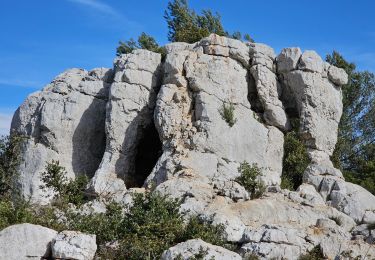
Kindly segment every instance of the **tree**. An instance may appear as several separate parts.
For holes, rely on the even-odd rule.
[[[221,21],[221,17],[218,13],[214,13],[210,10],[203,10],[200,16],[189,8],[187,0],[174,0],[169,2],[164,17],[166,19],[169,31],[168,32],[168,40],[172,42],[182,42],[193,43],[198,41],[205,37],[209,36],[212,33],[222,36],[224,36],[240,40],[242,39],[251,42],[255,42],[248,33],[243,36],[240,32],[235,32],[231,34],[225,31]],[[130,53],[136,49],[145,49],[165,55],[165,49],[159,46],[154,38],[144,33],[142,33],[136,42],[133,38],[124,42],[120,41],[117,50],[117,55]]]
[[[281,180],[281,188],[285,188],[291,190],[296,190],[302,183],[303,174],[310,162],[306,148],[299,136],[296,126],[292,131],[286,134],[284,140],[284,152],[282,173]]]
[[[21,137],[15,135],[13,136],[1,136],[0,139],[0,197],[7,196],[11,194],[16,192],[15,181],[16,176],[17,178],[17,168],[19,161],[20,143],[22,139]]]
[[[228,37],[239,40],[240,40],[244,39],[242,40],[249,42],[254,42],[254,41],[249,34],[245,34],[242,36],[241,32],[237,31],[235,32],[230,35],[228,32],[226,33]]]
[[[343,114],[339,123],[338,140],[332,159],[336,166],[342,170],[347,180],[361,185],[370,191],[375,194],[375,78],[374,74],[367,71],[357,71],[355,64],[347,61],[338,52],[334,51],[331,55],[327,55],[326,60],[331,64],[344,69],[347,73],[349,77],[348,83],[342,87],[343,95]]]
[[[168,3],[168,6],[164,16],[167,22],[169,31],[168,34],[168,40],[172,42],[183,42],[192,43],[196,42],[212,33],[220,35],[226,35],[221,22],[221,16],[217,13],[213,14],[210,10],[203,10],[202,15],[198,15],[193,11],[189,9],[188,4],[186,0],[175,0]]]
[[[137,49],[146,49],[155,52],[160,53],[163,55],[165,53],[164,48],[159,46],[155,39],[151,36],[147,35],[146,33],[142,32],[140,36],[138,38],[137,42],[133,39],[132,38],[129,40],[124,42],[120,41],[118,46],[117,49],[117,55],[120,56],[121,54],[125,54],[130,53],[134,50]]]

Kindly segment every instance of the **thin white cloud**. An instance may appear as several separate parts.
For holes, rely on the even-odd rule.
[[[39,82],[33,81],[22,80],[16,79],[4,79],[0,78],[0,88],[1,86],[1,85],[10,86],[15,86],[29,88],[37,89],[38,88],[42,88],[43,86],[43,84]]]
[[[78,4],[83,5],[87,7],[97,11],[101,13],[117,17],[118,18],[122,17],[121,16],[121,14],[114,9],[114,8],[109,5],[98,0],[67,0],[69,1]]]
[[[14,115],[10,114],[0,114],[0,136],[4,135],[8,135],[9,133],[12,117]]]

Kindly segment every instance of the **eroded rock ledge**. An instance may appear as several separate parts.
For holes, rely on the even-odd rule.
[[[375,221],[375,197],[360,186],[345,182],[341,172],[334,167],[330,159],[336,143],[338,125],[342,112],[342,95],[340,86],[347,83],[348,78],[344,71],[325,62],[313,51],[302,52],[299,48],[286,48],[277,56],[272,48],[263,44],[242,42],[213,34],[195,44],[173,43],[166,46],[167,54],[164,62],[159,54],[142,49],[116,58],[113,69],[95,69],[91,71],[72,69],[63,73],[41,91],[31,94],[17,111],[12,122],[12,133],[27,137],[23,144],[19,182],[23,195],[31,198],[33,202],[44,204],[51,200],[40,189],[40,175],[47,163],[54,159],[67,169],[70,179],[82,173],[91,177],[90,190],[99,197],[126,201],[127,189],[142,186],[183,200],[182,209],[189,214],[195,214],[226,226],[226,240],[241,244],[240,254],[254,253],[263,259],[278,258],[294,259],[319,244],[326,256],[333,257],[345,251],[352,257],[368,255],[375,258],[375,248],[363,241],[374,235],[364,231],[364,226]],[[297,191],[280,190],[284,135],[290,128],[291,119],[299,121],[299,130],[312,162],[304,173],[304,182]],[[249,193],[234,180],[239,175],[237,168],[242,161],[259,164],[263,172],[262,181],[270,189],[261,199],[249,200]],[[232,127],[222,117],[223,104],[230,104],[234,107],[235,123]],[[193,241],[171,249],[163,255],[168,260],[175,250],[204,242]],[[227,254],[214,247],[214,254]]]

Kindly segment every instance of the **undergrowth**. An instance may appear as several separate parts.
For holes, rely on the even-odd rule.
[[[261,170],[257,165],[258,164],[253,164],[252,166],[247,162],[246,161],[242,163],[238,169],[240,176],[235,179],[235,181],[242,185],[250,194],[252,200],[260,197],[264,194],[266,188],[261,182],[258,178],[262,175]]]
[[[223,103],[221,113],[222,117],[231,128],[237,121],[237,120],[234,113],[235,112],[235,108],[233,103],[229,102],[229,104],[226,104],[224,101]]]

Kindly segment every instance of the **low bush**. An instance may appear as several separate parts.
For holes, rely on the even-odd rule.
[[[86,201],[84,192],[88,183],[88,178],[84,175],[77,176],[74,180],[68,180],[66,171],[64,167],[60,166],[59,161],[52,160],[52,162],[47,164],[45,168],[45,172],[42,173],[41,178],[43,184],[39,187],[45,190],[48,189],[55,193],[54,200],[55,198],[55,203],[59,203],[63,204],[72,203],[76,205],[81,205]]]
[[[21,199],[14,203],[8,199],[3,199],[0,203],[0,230],[1,230],[11,225],[12,225],[20,223],[33,223],[36,221],[32,212],[29,208],[29,204],[25,201],[21,200]]]
[[[238,169],[239,173],[240,171],[240,176],[235,179],[235,181],[242,185],[251,195],[251,199],[255,199],[261,197],[265,191],[266,187],[260,182],[259,178],[261,175],[261,169],[255,164],[254,163],[251,167],[250,164],[245,161],[240,166]]]
[[[234,114],[235,110],[233,103],[225,104],[227,103],[223,102],[221,113],[222,117],[227,123],[231,128],[236,122],[237,121]]]
[[[305,254],[300,256],[298,259],[301,260],[322,260],[326,259],[323,254],[321,250],[319,245],[317,246],[315,246],[312,250]]]
[[[284,142],[284,149],[283,166],[281,180],[281,188],[286,189],[292,190],[296,190],[302,183],[303,174],[310,162],[305,145],[301,141],[296,130],[293,130],[285,135]]]

